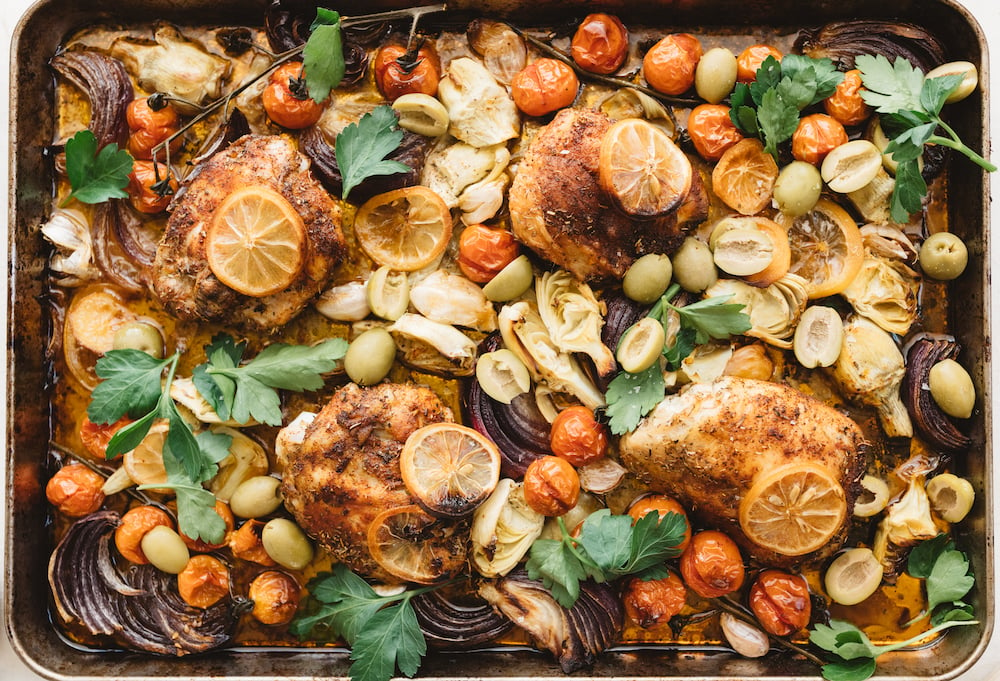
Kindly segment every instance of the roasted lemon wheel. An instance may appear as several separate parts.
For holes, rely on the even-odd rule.
[[[820,199],[812,210],[799,217],[793,218],[781,213],[776,219],[787,231],[791,253],[791,263],[788,271],[806,279],[809,299],[821,298],[839,293],[847,287],[859,272],[864,260],[864,250],[860,231],[853,219],[842,207],[827,199]]]
[[[429,188],[417,185],[377,195],[360,207],[354,221],[355,234],[361,247],[369,257],[377,263],[398,271],[408,272],[418,270],[430,264],[444,252],[452,233],[452,221],[449,209],[439,195]]]
[[[464,555],[457,560],[453,550],[455,542],[452,537],[455,531],[453,525],[436,519],[428,514],[419,505],[413,504],[384,511],[375,517],[367,531],[367,545],[372,558],[387,572],[404,581],[422,584],[430,584],[445,578],[465,566]]]

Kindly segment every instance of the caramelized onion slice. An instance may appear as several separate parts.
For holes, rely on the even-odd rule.
[[[484,601],[474,605],[451,600],[439,591],[433,591],[414,597],[411,602],[421,629],[429,645],[441,649],[469,649],[489,643],[510,630],[515,624]]]
[[[934,447],[947,452],[957,452],[970,446],[972,440],[962,433],[936,403],[930,393],[929,384],[929,376],[931,368],[940,361],[947,359],[955,359],[959,353],[959,347],[953,338],[936,335],[927,335],[918,337],[908,344],[906,356],[906,370],[901,387],[901,397],[919,433]]]
[[[795,44],[795,50],[813,58],[831,58],[842,72],[855,68],[855,58],[860,54],[881,55],[892,61],[901,56],[925,73],[946,61],[944,46],[937,37],[922,27],[904,22],[861,20],[831,22],[819,28],[801,30]]]
[[[126,118],[127,107],[134,97],[132,82],[122,62],[99,52],[90,50],[68,50],[58,54],[50,60],[51,67],[60,75],[82,91],[91,103],[92,116],[89,128],[97,139],[99,148],[111,143],[125,144],[129,131]]]

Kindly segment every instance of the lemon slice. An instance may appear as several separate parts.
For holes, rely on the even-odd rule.
[[[454,556],[454,544],[447,528],[417,505],[413,504],[401,507],[387,509],[376,516],[367,530],[367,545],[372,558],[387,572],[404,581],[422,584],[434,583],[461,569],[465,564],[465,556]]]
[[[298,276],[304,264],[306,247],[306,229],[302,219],[291,205],[281,194],[266,185],[244,187],[230,194],[215,211],[207,231],[206,256],[211,271],[223,284],[245,295],[261,297],[276,293],[288,287]]]
[[[726,205],[744,215],[752,215],[761,211],[770,203],[779,170],[773,157],[765,151],[761,141],[749,138],[741,141],[726,150],[712,172],[712,187],[715,193]]]
[[[163,460],[163,448],[169,428],[166,422],[162,421],[154,424],[140,444],[134,450],[124,453],[122,461],[122,466],[132,481],[138,486],[147,485],[154,485],[166,483],[168,479]],[[158,488],[149,490],[160,493],[170,492],[168,488]]]
[[[430,264],[444,252],[452,233],[452,219],[447,205],[433,190],[422,186],[412,186],[374,196],[359,208],[354,223],[355,234],[362,249],[377,263],[398,271],[406,272],[418,270]]]
[[[864,249],[860,232],[852,217],[841,207],[828,199],[820,199],[812,210],[799,217],[791,217],[782,213],[777,216],[779,224],[787,230],[791,254],[791,262],[789,271],[806,279],[806,289],[811,300],[840,293],[852,282],[860,270],[864,260]]]

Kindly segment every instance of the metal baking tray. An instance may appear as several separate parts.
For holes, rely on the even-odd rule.
[[[350,664],[345,649],[241,648],[176,659],[119,652],[96,652],[71,644],[50,621],[46,566],[52,547],[47,521],[44,462],[50,430],[49,375],[45,358],[49,329],[43,297],[43,275],[49,251],[38,231],[50,208],[53,182],[46,148],[54,136],[54,79],[46,62],[66,36],[89,23],[128,25],[162,18],[182,26],[261,23],[266,0],[41,0],[24,15],[13,38],[11,88],[8,342],[5,587],[6,627],[16,651],[35,672],[52,679],[222,679],[344,677]],[[971,555],[977,585],[970,596],[982,625],[953,630],[941,641],[921,649],[898,652],[880,658],[878,672],[884,678],[950,679],[969,669],[987,648],[994,624],[992,463],[993,443],[990,373],[990,259],[988,177],[971,163],[956,163],[951,169],[947,224],[970,245],[970,267],[950,295],[963,304],[954,307],[949,329],[962,341],[964,363],[970,367],[980,398],[972,423],[973,446],[955,468],[974,482],[978,498],[971,516],[959,527],[959,542]],[[602,4],[631,21],[703,33],[790,33],[801,27],[847,18],[903,20],[928,26],[946,42],[952,59],[970,60],[980,68],[981,82],[989,82],[985,34],[968,11],[950,0],[819,0],[616,0]],[[801,658],[773,653],[762,659],[743,659],[723,649],[655,646],[614,649],[603,654],[588,676],[595,678],[818,678],[818,668]],[[562,676],[547,653],[505,647],[485,652],[427,655],[419,674],[421,678],[517,678]],[[529,24],[592,11],[595,3],[565,0],[459,0],[450,5],[503,13]],[[972,148],[988,149],[988,93],[983,88],[950,113],[952,125]],[[352,4],[365,13],[407,4],[370,0],[364,3],[335,3],[340,12],[350,16]]]

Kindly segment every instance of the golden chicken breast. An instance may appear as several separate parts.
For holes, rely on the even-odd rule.
[[[308,159],[298,152],[293,140],[286,136],[261,136],[247,135],[213,156],[198,169],[175,202],[153,264],[153,289],[168,311],[181,319],[228,323],[246,328],[270,330],[287,323],[324,289],[332,273],[343,257],[345,248],[339,206],[310,173]],[[206,256],[207,231],[215,212],[231,194],[244,187],[267,187],[279,193],[303,220],[305,236],[301,267],[290,284],[277,292],[258,297],[244,294],[222,283],[213,273]]]
[[[786,385],[727,376],[713,382],[692,384],[680,393],[666,397],[634,431],[620,439],[620,461],[653,489],[670,494],[708,525],[728,533],[753,557],[772,566],[788,566],[825,557],[838,550],[845,539],[866,463],[860,426],[839,411]],[[767,528],[748,526],[747,503],[752,495],[779,530],[771,547],[761,546],[748,536],[748,531],[766,536]],[[818,546],[805,553],[794,550],[794,535],[801,525],[813,533]],[[818,491],[808,486],[817,480],[827,486]],[[821,515],[831,509],[839,511],[839,515]],[[778,484],[786,471],[787,485]],[[769,480],[776,484],[765,492]],[[789,550],[775,550],[784,544]]]
[[[344,563],[360,575],[388,583],[400,581],[376,563],[367,547],[368,529],[375,517],[385,510],[403,507],[416,503],[405,487],[400,473],[399,456],[409,435],[424,425],[453,420],[452,413],[429,388],[412,384],[384,384],[363,388],[351,383],[339,389],[299,436],[279,435],[278,462],[283,468],[282,491],[285,505],[303,529],[337,560]],[[466,566],[467,523],[460,521],[440,520],[424,530],[433,541],[448,543],[449,564],[438,566],[442,573],[455,574]]]
[[[600,111],[573,108],[560,111],[552,121],[535,135],[518,167],[509,195],[509,205],[512,227],[517,238],[542,257],[571,272],[581,280],[598,280],[622,277],[634,260],[647,253],[670,253],[680,245],[688,225],[705,219],[708,207],[707,193],[699,175],[695,172],[689,196],[678,210],[668,216],[653,220],[635,220],[619,211],[599,186],[598,169],[602,137],[611,125],[611,120]]]

